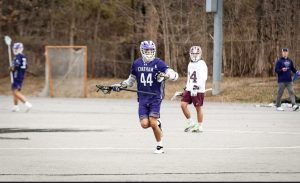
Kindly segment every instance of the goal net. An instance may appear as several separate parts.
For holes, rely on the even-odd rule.
[[[42,96],[61,97],[87,97],[87,46],[45,46],[45,56],[46,60],[45,71],[45,85],[44,89],[40,95]]]

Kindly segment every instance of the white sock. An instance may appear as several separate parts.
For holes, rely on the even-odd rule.
[[[163,147],[163,145],[162,141],[160,141],[156,143],[158,144],[156,145]]]
[[[26,106],[31,107],[33,105],[27,101],[25,103]]]

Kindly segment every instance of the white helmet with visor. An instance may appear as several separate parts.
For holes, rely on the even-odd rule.
[[[190,59],[194,62],[196,62],[200,60],[202,55],[202,50],[200,46],[192,46],[190,49],[189,55],[190,53]]]
[[[156,51],[156,47],[153,41],[142,41],[140,45],[140,51],[144,62],[146,62],[146,63],[151,61],[155,59]]]

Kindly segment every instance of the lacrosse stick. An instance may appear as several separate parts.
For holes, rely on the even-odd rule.
[[[98,88],[97,92],[99,92],[101,90],[104,94],[108,94],[112,91],[113,87],[113,86],[97,85],[95,86]],[[136,90],[132,89],[129,89],[120,87],[120,90],[135,92],[145,94],[154,95],[158,95],[155,93],[149,92]]]
[[[182,97],[183,93],[184,92],[177,92],[179,91],[175,92],[175,93],[171,99],[171,101],[173,101],[180,97]],[[213,90],[211,89],[213,88],[209,88],[205,90],[205,92]]]
[[[11,44],[12,40],[9,36],[5,36],[5,38],[4,38],[6,45],[7,43],[8,48],[9,62],[9,66],[11,67],[12,66],[11,53]],[[13,83],[13,76],[11,70],[10,73],[11,83]]]

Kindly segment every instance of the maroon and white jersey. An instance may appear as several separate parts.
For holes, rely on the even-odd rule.
[[[208,74],[208,69],[206,64],[204,60],[200,60],[196,62],[194,62],[190,61],[188,65],[188,72],[187,77],[186,90],[189,91],[193,90],[193,89],[195,85],[200,89],[197,89],[197,92],[204,93],[205,93],[205,86]]]

